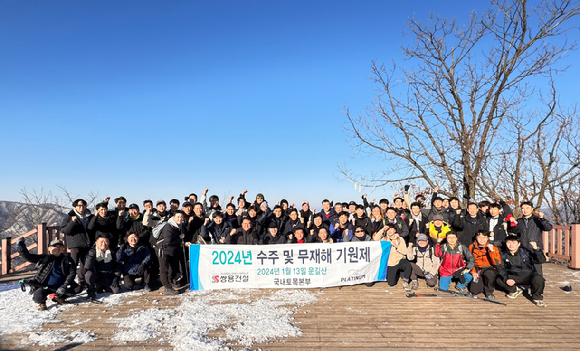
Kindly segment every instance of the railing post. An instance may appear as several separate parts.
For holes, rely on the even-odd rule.
[[[542,234],[543,247],[544,253],[545,255],[549,255],[550,252],[552,252],[549,240],[551,232],[551,231],[543,231]],[[553,231],[554,229],[551,230]]]
[[[2,275],[5,275],[9,273],[11,268],[11,237],[7,237],[2,239]]]
[[[580,269],[580,224],[571,224],[571,239],[570,256],[571,254],[570,268],[575,269]]]
[[[48,234],[46,228],[46,223],[41,223],[37,228],[37,236],[38,254],[46,254],[48,251],[48,241],[47,243],[48,238]]]

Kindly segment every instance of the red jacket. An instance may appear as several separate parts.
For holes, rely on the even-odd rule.
[[[455,271],[464,268],[471,270],[474,266],[474,258],[467,248],[459,243],[453,248],[447,243],[441,244],[439,242],[436,246],[436,250],[435,255],[441,258],[441,264],[439,268],[439,275],[442,277],[452,276]]]

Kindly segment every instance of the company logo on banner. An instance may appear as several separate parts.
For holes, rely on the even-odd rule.
[[[259,245],[190,245],[190,290],[238,288],[294,288],[299,287],[310,288],[360,284],[386,280],[387,265],[391,244],[386,241],[359,242],[326,244],[317,243],[305,244]]]

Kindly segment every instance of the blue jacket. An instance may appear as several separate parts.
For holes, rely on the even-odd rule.
[[[135,247],[131,247],[129,244],[125,243],[121,247],[116,254],[116,258],[121,272],[126,275],[137,275],[137,271],[138,267],[142,264],[147,265],[150,260],[150,250],[145,246],[138,243]]]

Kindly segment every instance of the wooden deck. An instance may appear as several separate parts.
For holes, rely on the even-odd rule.
[[[548,308],[535,307],[524,295],[510,301],[500,292],[495,293],[498,301],[507,303],[507,307],[462,297],[407,298],[401,286],[391,288],[385,283],[377,283],[374,287],[359,286],[310,290],[318,296],[318,301],[298,309],[293,322],[304,333],[300,337],[253,345],[251,349],[274,350],[314,350],[393,349],[466,350],[483,348],[497,350],[580,350],[580,272],[552,264],[545,264],[544,269],[547,283],[544,295]],[[1,350],[169,350],[173,348],[163,342],[129,343],[120,345],[111,340],[111,336],[117,329],[117,325],[106,320],[114,308],[119,319],[135,312],[136,305],[142,309],[153,307],[164,308],[175,308],[180,301],[180,297],[168,297],[153,293],[128,297],[121,306],[97,308],[90,304],[81,304],[58,315],[62,323],[45,325],[44,330],[89,329],[96,334],[97,339],[89,343],[77,345],[59,345],[48,347],[21,345],[19,340],[24,336],[19,334],[2,335]],[[561,285],[571,285],[574,291],[567,293],[560,289]],[[427,293],[434,292],[422,284],[417,293]],[[83,325],[79,319],[103,322]]]

